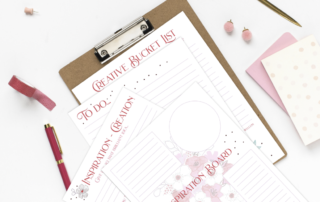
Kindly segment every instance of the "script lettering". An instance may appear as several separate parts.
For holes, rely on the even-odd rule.
[[[134,99],[135,101],[135,98],[129,97],[125,103],[123,108],[122,109],[119,114],[119,118],[116,119],[115,122],[112,122],[110,127],[112,131],[117,133],[117,132],[121,131],[123,122],[124,122],[124,120],[127,115],[127,114],[132,106],[133,102]]]

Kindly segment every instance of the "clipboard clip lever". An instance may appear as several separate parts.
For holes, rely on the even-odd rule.
[[[101,63],[102,64],[106,62],[124,50],[142,39],[150,34],[154,31],[154,28],[149,20],[144,18],[145,17],[139,17],[139,18],[135,20],[126,26],[118,30],[113,34],[95,46],[95,54],[98,59]]]

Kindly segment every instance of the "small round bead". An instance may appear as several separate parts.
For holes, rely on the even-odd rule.
[[[227,22],[224,24],[224,27],[225,31],[229,33],[233,31],[234,30],[234,26],[232,22],[231,21],[231,20]]]
[[[246,41],[248,42],[249,41],[252,39],[252,34],[250,30],[246,29],[245,29],[242,34],[242,38]]]
[[[26,14],[33,15],[33,8],[28,8],[26,6],[24,11]]]

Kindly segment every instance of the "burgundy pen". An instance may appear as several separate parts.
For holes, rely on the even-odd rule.
[[[53,153],[59,169],[60,173],[66,189],[70,186],[71,183],[65,166],[64,162],[62,158],[62,154],[63,154],[59,141],[56,133],[54,127],[51,127],[50,124],[46,124],[45,126],[45,130],[47,134]]]

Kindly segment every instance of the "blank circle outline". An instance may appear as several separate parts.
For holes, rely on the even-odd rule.
[[[218,140],[221,133],[221,122],[220,117],[214,108],[212,107],[208,104],[204,102],[200,101],[190,101],[186,102],[177,107],[172,114],[170,118],[169,124],[169,128],[170,138],[174,143],[176,145],[181,149],[187,151],[189,150],[187,150],[185,149],[180,146],[175,142],[172,135],[170,125],[171,127],[171,121],[173,116],[178,109],[184,105],[191,103],[201,103],[206,105],[214,111],[218,118],[219,122],[219,131],[216,139],[209,147],[204,149],[200,151],[189,151],[190,152],[201,152],[206,151],[210,148],[214,146],[214,145],[217,141]]]

